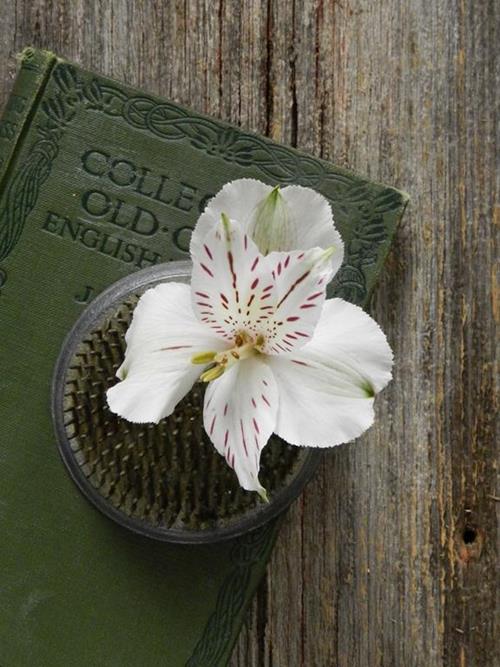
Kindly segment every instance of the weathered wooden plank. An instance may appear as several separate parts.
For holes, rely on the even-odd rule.
[[[422,666],[445,665],[490,666],[500,660],[494,629],[498,494],[495,490],[494,328],[493,305],[494,265],[494,218],[500,219],[498,199],[498,81],[499,5],[494,1],[362,0],[244,0],[149,2],[82,0],[17,0],[3,4],[0,28],[0,102],[4,104],[13,79],[13,54],[27,44],[50,48],[95,69],[292,144],[406,189],[413,197],[373,305],[373,312],[387,332],[396,354],[395,380],[379,399],[377,425],[361,440],[328,453],[318,477],[290,512],[269,569],[233,657],[232,667]]]

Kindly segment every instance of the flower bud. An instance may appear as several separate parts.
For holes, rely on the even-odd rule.
[[[281,193],[279,186],[276,186],[265,199],[264,199],[257,205],[253,215],[253,220],[250,226],[250,234],[262,254],[266,255],[270,252],[275,251],[283,251],[294,247],[293,228],[290,224],[288,206]]]

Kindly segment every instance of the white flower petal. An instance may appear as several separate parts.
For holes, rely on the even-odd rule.
[[[223,187],[208,203],[204,211],[199,218],[193,232],[191,239],[191,253],[195,252],[200,253],[202,244],[205,237],[220,221],[222,212],[230,218],[236,220],[242,225],[242,229],[247,232],[255,210],[259,203],[269,195],[273,187],[254,179],[245,178],[226,183]]]
[[[195,365],[190,362],[193,355],[205,351],[220,351],[227,346],[199,322],[192,311],[190,297],[190,287],[185,284],[169,282],[157,286],[144,293],[135,309],[132,322],[126,334],[127,348],[124,361],[116,373],[122,381],[108,390],[107,397],[110,410],[132,422],[156,422],[172,413],[176,405],[190,389],[206,365]]]
[[[192,296],[194,309],[201,321],[211,327],[216,334],[225,338],[228,342],[233,342],[238,334],[246,333],[256,341],[260,335],[265,343],[259,345],[259,349],[266,354],[281,354],[303,346],[311,337],[320,315],[327,285],[333,274],[328,252],[319,248],[288,253],[271,253],[264,258],[238,222],[227,220],[220,224],[205,237],[200,251],[193,252]]]
[[[333,246],[335,250],[331,257],[333,274],[342,264],[344,249],[342,239],[335,227],[331,208],[327,199],[313,189],[296,185],[283,187],[280,192],[286,212],[289,231],[283,236],[277,235],[281,238],[280,247],[275,251],[305,250],[316,247],[327,248]],[[210,230],[219,223],[222,213],[239,222],[246,233],[252,234],[258,214],[265,200],[274,188],[255,179],[239,179],[228,183],[210,200],[197,222],[191,238],[191,252],[200,252],[203,240]]]
[[[340,298],[334,298],[326,301],[319,321],[312,340],[303,351],[311,357],[320,356],[326,359],[339,359],[370,382],[376,394],[388,384],[392,376],[393,354],[386,337],[382,330],[375,320],[362,309]]]
[[[280,396],[276,433],[289,443],[304,446],[328,447],[352,440],[365,431],[373,422],[373,395],[385,386],[391,378],[392,352],[383,333],[374,320],[359,308],[339,299],[326,301],[312,341],[295,353],[267,358],[277,382]]]
[[[273,375],[268,366],[257,356],[239,362],[219,378],[209,384],[205,395],[204,418],[205,429],[218,452],[224,456],[230,466],[234,468],[241,486],[245,489],[265,494],[258,478],[261,451],[266,444],[275,427],[278,404],[278,391]]]
[[[201,248],[193,250],[192,295],[193,308],[199,319],[217,334],[232,342],[237,334],[243,331],[252,335],[257,335],[265,322],[274,299],[274,282],[265,258],[261,255],[253,242],[236,221],[221,222],[204,238]]]
[[[297,230],[295,249],[307,249],[315,247],[327,248],[333,246],[335,250],[331,257],[333,275],[337,272],[343,260],[344,250],[343,242],[339,233],[335,227],[331,207],[327,199],[321,194],[310,188],[294,185],[285,187],[281,191],[290,211],[290,222]]]
[[[326,292],[326,287],[332,276],[333,272],[328,253],[318,247],[305,251],[295,251],[288,253],[270,253],[266,258],[276,284],[274,304],[275,308],[272,312],[272,334],[266,338],[266,345],[262,350],[268,354],[278,354],[302,347],[311,337],[321,314]]]

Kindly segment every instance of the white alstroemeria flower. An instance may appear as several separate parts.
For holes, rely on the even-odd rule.
[[[220,222],[222,212],[239,222],[244,230],[256,244],[262,254],[266,255],[270,252],[277,251],[307,250],[316,247],[333,249],[331,256],[332,269],[335,273],[342,263],[344,250],[342,240],[334,225],[333,214],[328,200],[322,195],[311,188],[295,185],[287,186],[283,188],[271,186],[254,179],[243,178],[227,183],[209,202],[198,220],[191,238],[191,252],[200,251],[206,234]]]
[[[208,383],[204,406],[204,426],[211,440],[237,474],[241,486],[266,496],[258,478],[261,452],[273,431],[292,445],[327,447],[353,440],[373,423],[373,397],[391,378],[392,352],[379,326],[359,308],[339,299],[325,300],[325,289],[333,274],[330,257],[332,251],[319,248],[262,255],[240,224],[222,215],[222,221],[208,232],[201,246],[194,246],[192,284],[165,283],[148,290],[141,298],[126,336],[127,348],[124,362],[116,374],[122,380],[107,392],[110,410],[133,422],[156,422],[169,415],[198,378]]]

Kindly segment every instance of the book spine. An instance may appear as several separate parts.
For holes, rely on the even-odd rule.
[[[14,83],[13,89],[9,97],[3,114],[0,120],[0,195],[3,193],[10,169],[16,150],[29,126],[30,120],[43,93],[44,87],[53,66],[57,60],[56,56],[49,52],[35,49],[28,47],[20,54],[21,65]]]

